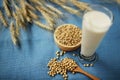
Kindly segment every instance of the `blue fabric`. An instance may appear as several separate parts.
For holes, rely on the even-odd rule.
[[[61,80],[63,79],[62,76],[58,75],[54,77],[50,77],[47,73],[48,71],[47,64],[50,59],[54,57],[55,57],[55,52],[60,49],[56,46],[56,45],[53,38],[53,33],[47,31],[42,29],[35,25],[29,26],[29,28],[26,32],[25,30],[21,30],[21,34],[20,38],[21,42],[21,48],[14,46],[11,40],[10,33],[8,29],[4,28],[0,29],[0,80]],[[120,74],[120,29],[120,8],[118,5],[114,4],[109,4],[99,3],[94,0],[82,0],[84,1],[95,4],[100,4],[105,6],[112,10],[112,11],[114,15],[114,19],[112,27],[106,35],[98,49],[96,51],[99,57],[98,61],[97,62],[94,66],[95,67],[83,67],[78,58],[79,57],[73,57],[71,53],[75,53],[79,54],[79,49],[73,52],[68,52],[62,57],[70,57],[74,59],[84,70],[98,77],[103,80],[119,80],[120,78],[119,74]],[[80,27],[81,29],[81,20],[80,18],[69,14],[69,15],[66,16],[65,23],[71,23],[76,25]],[[74,75],[70,73],[68,73],[69,77],[68,79],[71,80],[90,80],[90,79],[83,75],[79,73],[78,73]],[[0,3],[2,3],[2,0],[0,0]]]

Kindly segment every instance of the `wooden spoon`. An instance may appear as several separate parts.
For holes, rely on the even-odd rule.
[[[93,80],[100,80],[100,79],[90,74],[83,70],[78,66],[72,71],[77,72],[79,72],[85,75]]]

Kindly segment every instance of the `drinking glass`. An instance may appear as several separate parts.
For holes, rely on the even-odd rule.
[[[91,9],[92,10],[86,11],[85,12],[83,16],[82,27],[82,36],[81,47],[81,51],[79,57],[81,61],[81,62],[85,63],[88,62],[86,63],[90,62],[88,63],[95,62],[97,58],[97,57],[95,52],[98,47],[99,47],[100,43],[104,37],[107,31],[108,31],[112,24],[113,20],[113,15],[111,11],[107,8],[103,6],[99,5],[90,5]]]

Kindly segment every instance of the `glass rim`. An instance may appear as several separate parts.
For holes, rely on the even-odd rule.
[[[110,18],[112,24],[113,22],[114,17],[112,11],[106,7],[102,5],[99,4],[89,4],[89,6],[91,6],[91,8],[92,8],[92,6],[94,7],[95,5],[96,7],[100,7],[109,12],[110,15],[109,18]],[[86,10],[84,13],[89,12],[89,11],[92,11],[92,9],[91,10]],[[98,10],[98,11],[100,11]],[[94,9],[93,9],[94,10]]]

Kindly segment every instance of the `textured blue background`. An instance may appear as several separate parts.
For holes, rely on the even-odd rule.
[[[11,40],[10,33],[8,29],[4,28],[3,27],[0,31],[0,80],[62,80],[63,78],[59,75],[55,76],[54,78],[49,76],[47,73],[48,70],[47,65],[48,61],[52,58],[55,57],[55,52],[59,49],[54,42],[53,35],[52,33],[42,29],[34,25],[28,28],[30,29],[27,31],[21,30],[21,49],[18,49],[20,48],[14,46]],[[101,2],[95,2],[98,0],[82,0],[84,1],[95,4],[100,4],[105,6],[112,10],[112,11],[114,15],[114,21],[112,26],[108,33],[106,35],[98,49],[96,51],[99,57],[99,59],[96,64],[92,67],[87,68],[82,66],[77,57],[73,57],[71,53],[79,53],[79,50],[77,50],[73,52],[67,52],[64,57],[70,57],[74,59],[84,70],[102,79],[103,80],[119,80],[120,78],[120,53],[120,7],[114,3],[112,4],[105,4]],[[78,17],[70,15],[67,15],[66,18],[65,22],[68,23],[72,23],[80,27],[81,25],[81,19]],[[69,77],[69,80],[88,80],[90,79],[79,73],[74,75],[70,73],[68,73]],[[2,0],[0,0],[1,5],[2,4]]]

